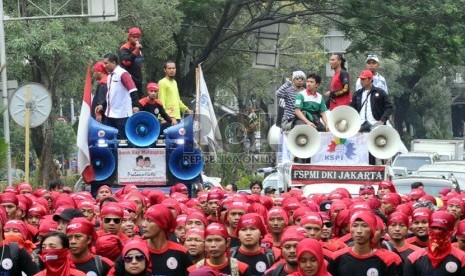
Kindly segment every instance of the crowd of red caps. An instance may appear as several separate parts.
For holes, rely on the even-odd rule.
[[[169,197],[160,190],[141,190],[133,185],[128,185],[113,194],[109,186],[100,187],[95,200],[89,192],[80,192],[74,193],[66,186],[62,191],[34,190],[28,183],[21,183],[16,187],[7,187],[0,196],[0,202],[5,208],[0,209],[0,220],[3,226],[6,241],[16,241],[31,253],[37,246],[37,242],[47,233],[55,231],[87,233],[95,238],[91,251],[112,260],[130,250],[124,245],[129,244],[148,252],[145,243],[129,243],[142,239],[140,226],[144,217],[150,218],[157,222],[180,243],[193,234],[205,237],[208,232],[207,227],[213,223],[218,223],[224,226],[223,234],[231,238],[237,238],[237,232],[245,222],[241,220],[227,220],[229,210],[243,210],[245,214],[255,214],[262,222],[255,225],[261,230],[261,245],[274,250],[276,259],[280,259],[281,246],[290,240],[306,241],[299,244],[298,255],[311,248],[321,248],[318,252],[313,252],[321,264],[321,275],[327,275],[326,266],[323,256],[330,260],[333,253],[346,247],[351,238],[350,230],[351,220],[356,212],[364,211],[377,213],[376,222],[373,226],[373,234],[377,232],[385,233],[386,226],[396,223],[403,223],[409,227],[409,237],[406,242],[417,247],[427,247],[433,238],[440,247],[446,245],[453,237],[456,242],[452,246],[465,251],[465,221],[460,221],[465,214],[465,195],[450,189],[442,189],[437,197],[427,194],[421,189],[415,189],[405,196],[397,193],[392,181],[382,181],[376,194],[372,186],[362,186],[358,197],[354,197],[345,189],[339,188],[326,195],[318,194],[306,198],[299,189],[292,189],[288,192],[275,196],[226,192],[219,188],[201,192],[194,198],[188,198],[186,185],[180,183],[171,187]],[[100,221],[108,215],[134,222],[129,226],[116,229],[102,229]],[[170,225],[170,219],[165,219],[160,211],[150,207],[159,204],[166,206],[177,219]],[[439,236],[427,230],[428,223],[445,228],[448,236]],[[309,229],[305,229],[305,225],[316,225],[320,227],[317,237],[320,247],[311,246],[315,241],[306,237],[316,238]],[[431,217],[438,210],[443,210],[453,215],[437,218],[437,222],[431,222]],[[374,246],[381,246],[381,241],[388,241],[392,238],[387,234],[380,234],[380,239],[373,241]],[[287,228],[281,228],[272,223],[275,216],[283,219]],[[22,235],[10,235],[12,228]]]

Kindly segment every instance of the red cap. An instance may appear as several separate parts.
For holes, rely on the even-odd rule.
[[[362,79],[372,79],[373,77],[373,73],[369,70],[364,70],[360,73],[359,77]]]
[[[425,220],[428,221],[432,213],[432,210],[426,207],[421,207],[414,210],[412,216],[412,222],[415,221]]]
[[[268,218],[268,222],[269,221],[271,217],[280,217],[284,219],[286,226],[288,223],[288,216],[284,209],[282,207],[276,206],[272,208],[268,211],[267,220]]]
[[[456,236],[460,238],[461,238],[465,237],[465,220],[461,220],[463,221],[460,221],[457,227],[457,229]]]
[[[401,197],[396,193],[386,193],[382,198],[382,202],[385,202],[391,204],[394,208],[401,204]]]
[[[141,34],[141,30],[137,27],[134,27],[130,28],[128,32],[129,34],[129,36],[139,36],[140,38]]]
[[[185,236],[186,240],[189,236],[193,235],[197,235],[201,237],[203,240],[205,237],[205,230],[203,229],[196,228],[192,228],[186,232]]]
[[[157,83],[151,82],[152,83],[148,83],[147,86],[147,91],[154,91],[158,92],[159,91],[159,87]],[[187,191],[187,186],[186,189]]]
[[[355,222],[355,221],[359,219],[367,223],[371,231],[373,237],[376,231],[377,223],[376,217],[373,212],[369,211],[358,211],[354,213],[350,219],[350,225],[352,226]]]
[[[409,217],[405,214],[401,212],[397,211],[393,213],[389,216],[388,225],[388,226],[392,224],[393,223],[403,223],[404,225],[408,227],[409,225]]]
[[[104,218],[109,215],[113,215],[117,217],[122,218],[124,217],[124,212],[123,208],[117,203],[111,202],[105,205],[104,205],[101,211],[101,218]]]
[[[244,214],[240,219],[237,226],[236,231],[236,235],[238,235],[239,231],[244,228],[249,227],[255,227],[259,229],[262,237],[266,234],[266,231],[264,223],[262,219],[258,214],[254,213],[247,213],[249,214]]]
[[[443,229],[447,231],[452,231],[454,227],[455,219],[454,215],[445,211],[436,211],[431,214],[429,222],[429,227],[438,227]]]
[[[210,235],[218,235],[226,239],[229,238],[229,235],[227,230],[225,226],[219,223],[212,223],[208,225],[208,226],[205,230],[205,237],[209,236]]]
[[[283,246],[286,242],[291,241],[298,241],[298,242],[302,241],[305,237],[304,233],[298,228],[302,228],[298,226],[288,226],[284,231],[281,239],[281,243]]]
[[[313,212],[309,212],[311,213],[307,213],[304,217],[301,218],[300,224],[301,226],[305,226],[307,224],[315,224],[320,226],[321,228],[323,223],[321,216],[317,213]]]
[[[104,66],[104,63],[102,61],[98,61],[93,67],[93,73],[98,72],[102,73],[107,74],[107,72]],[[108,187],[109,186],[104,185],[104,186]],[[111,189],[110,190],[111,192]]]
[[[392,181],[388,180],[384,180],[379,183],[378,189],[384,188],[388,188],[391,192],[395,193],[397,192],[394,185]]]

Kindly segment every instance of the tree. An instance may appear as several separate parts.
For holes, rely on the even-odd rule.
[[[109,52],[115,52],[125,39],[125,31],[141,18],[146,18],[140,21],[147,25],[147,30],[151,29],[152,23],[160,23],[155,20],[168,20],[162,16],[154,18],[150,13],[157,9],[164,11],[166,16],[173,16],[175,21],[177,21],[176,1],[165,2],[139,1],[125,1],[120,13],[120,17],[135,19],[128,22],[123,20],[117,24],[108,23],[96,24],[89,23],[84,19],[63,19],[9,22],[6,26],[6,37],[8,53],[9,75],[21,82],[32,81],[44,84],[51,94],[53,104],[50,118],[43,125],[32,130],[32,140],[34,148],[40,160],[40,177],[42,184],[57,177],[52,158],[53,129],[56,121],[59,98],[64,97],[70,97],[81,98],[86,66],[89,61],[100,60],[103,55]],[[21,1],[22,14],[32,16],[38,13],[37,9],[34,5]],[[72,14],[80,13],[80,4],[73,2],[63,7],[62,12]],[[174,32],[177,28],[165,27],[165,29],[152,30],[160,36],[163,41],[165,34]],[[152,49],[152,53],[158,52],[161,57],[166,53],[165,49]],[[6,6],[5,12],[14,14],[14,5]],[[158,36],[152,35],[153,39],[154,44]],[[39,5],[49,1],[40,1]],[[151,49],[148,43],[146,48]],[[59,8],[58,4],[54,8]]]

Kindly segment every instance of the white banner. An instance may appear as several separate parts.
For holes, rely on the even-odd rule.
[[[320,132],[321,136],[321,146],[319,150],[315,155],[311,157],[311,164],[334,165],[369,165],[369,154],[367,146],[367,137],[368,133],[360,133],[350,138],[344,139],[335,137],[332,133],[326,132]]]
[[[150,185],[166,185],[166,171],[165,148],[118,148],[118,178],[119,184]]]

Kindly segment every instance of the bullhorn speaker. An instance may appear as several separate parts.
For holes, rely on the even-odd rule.
[[[164,130],[164,135],[166,140],[170,141],[179,140],[177,139],[183,140],[187,142],[186,144],[190,142],[193,142],[193,117],[194,116],[190,115],[189,116],[181,120],[177,125],[173,126],[170,127]]]
[[[176,178],[183,180],[190,180],[198,176],[202,172],[203,168],[203,159],[201,154],[199,150],[194,148],[190,146],[182,146],[177,148],[170,154],[169,161],[168,165],[171,172]]]
[[[144,111],[133,114],[127,121],[125,127],[127,139],[135,146],[138,147],[147,147],[153,144],[157,139],[160,133],[160,125],[157,118],[154,114],[147,112]]]
[[[275,151],[279,150],[278,149],[279,143],[279,138],[281,134],[281,129],[275,124],[269,129],[267,138],[269,146]]]
[[[361,120],[359,113],[353,108],[349,106],[339,106],[329,112],[328,117],[327,115],[328,127],[331,133],[335,136],[339,138],[348,138],[354,136],[360,130]]]
[[[321,144],[321,140],[319,132],[314,128],[310,126],[306,125],[297,125],[289,132],[286,145],[290,152],[295,156],[299,158],[309,158],[315,154],[319,149]]]
[[[118,130],[115,128],[103,124],[91,117],[90,119],[89,117],[89,125],[88,140],[89,146],[96,145],[98,144],[99,140],[116,140],[118,134]]]
[[[367,144],[369,152],[375,157],[381,159],[385,159],[389,158],[393,156],[398,152],[401,142],[400,137],[396,130],[389,126],[381,125],[376,127],[368,134],[367,139]]]
[[[94,171],[95,177],[94,181],[102,181],[110,177],[113,173],[116,167],[115,158],[111,150],[105,147],[91,147],[89,148],[91,164]]]

